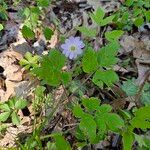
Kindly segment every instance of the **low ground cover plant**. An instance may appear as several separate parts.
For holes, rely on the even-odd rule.
[[[88,38],[83,39],[78,36],[65,37],[63,41],[59,40],[60,41],[57,47],[49,50],[48,54],[44,55],[34,55],[28,52],[25,54],[24,58],[20,61],[20,65],[25,68],[34,79],[40,81],[40,85],[34,90],[35,97],[31,102],[35,112],[34,120],[38,120],[36,126],[34,123],[33,133],[31,134],[22,142],[18,140],[17,143],[20,149],[35,149],[62,150],[81,149],[85,147],[90,147],[92,150],[92,145],[96,144],[107,138],[108,134],[114,134],[119,136],[122,140],[122,149],[126,150],[130,150],[136,141],[139,149],[149,149],[149,139],[145,136],[140,135],[141,132],[146,134],[150,126],[149,84],[145,84],[139,99],[134,101],[136,106],[133,110],[123,109],[116,110],[107,102],[94,95],[86,94],[92,88],[102,90],[113,91],[113,87],[114,85],[118,86],[119,81],[122,85],[122,90],[126,93],[127,97],[132,96],[135,98],[140,88],[130,80],[128,80],[122,83],[117,72],[114,71],[114,65],[116,65],[118,61],[118,51],[120,48],[119,40],[124,33],[126,29],[132,28],[134,23],[137,27],[143,24],[144,20],[149,21],[147,6],[147,2],[143,1],[137,2],[129,1],[127,0],[123,8],[114,14],[107,16],[102,8],[99,8],[95,11],[89,14],[93,22],[97,24],[97,27],[101,29],[115,22],[117,27],[113,30],[104,32],[102,36],[105,42],[98,50],[95,50],[89,39],[96,38],[97,34],[96,28],[93,29],[83,26],[75,28]],[[22,28],[22,34],[27,40],[31,40],[35,39],[34,29],[40,26],[43,30],[46,40],[49,40],[53,34],[53,30],[47,27],[42,27],[40,20],[40,18],[45,9],[50,4],[49,0],[37,0],[37,6],[25,8],[23,15],[25,18],[24,25]],[[75,120],[74,127],[74,131],[70,133],[68,130],[59,132],[54,132],[44,135],[42,133],[44,127],[54,119],[56,110],[63,105],[64,109],[70,111],[72,116]],[[20,121],[18,114],[19,109],[24,109],[28,104],[26,99],[14,97],[7,102],[0,104],[0,123],[3,124],[11,120],[14,125],[19,125]],[[64,92],[56,104],[55,102],[55,91],[62,86]],[[134,17],[127,11],[126,16],[120,17],[123,9],[129,9],[135,12]],[[42,110],[42,108],[51,110],[44,116],[39,115]],[[69,140],[68,135],[71,135],[73,142]],[[130,21],[130,17],[133,22],[132,25],[128,24]],[[4,28],[0,23],[0,31]],[[47,92],[48,88],[51,91]],[[128,20],[125,19],[127,16]]]

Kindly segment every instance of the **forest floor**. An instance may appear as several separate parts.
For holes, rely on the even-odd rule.
[[[36,32],[37,39],[33,41],[25,39],[22,35],[21,31],[23,20],[18,14],[25,6],[35,4],[31,1],[21,2],[17,7],[13,6],[11,2],[9,2],[7,11],[8,15],[8,20],[3,22],[5,27],[0,36],[0,102],[5,102],[14,96],[18,97],[22,96],[29,101],[31,101],[35,95],[33,93],[34,89],[40,84],[38,79],[34,79],[26,70],[19,65],[19,61],[23,58],[26,52],[29,52],[41,55],[41,51],[45,55],[53,48],[58,47],[59,39],[60,35],[64,35],[65,37],[76,36],[81,36],[83,40],[85,36],[78,32],[75,27],[83,25],[91,28],[96,26],[89,18],[88,13],[95,10],[99,7],[103,8],[107,14],[109,14],[118,9],[123,2],[122,0],[115,1],[81,0],[59,1],[52,3],[52,5],[46,9],[46,15],[43,24],[52,27],[54,30],[54,34],[50,41],[45,41],[44,37],[40,29]],[[119,50],[118,55],[119,61],[113,68],[118,74],[121,83],[128,80],[134,80],[134,82],[139,88],[143,88],[143,84],[150,83],[149,73],[150,75],[150,24],[146,24],[138,28],[134,28],[130,31],[126,31],[119,41],[121,47]],[[15,140],[18,136],[23,139],[29,134],[33,132],[34,115],[35,115],[31,105],[29,105],[24,109],[19,111],[18,114],[21,119],[21,123],[19,126],[15,126],[9,121],[4,124],[8,127],[4,133],[0,131],[0,147],[13,147],[17,144]],[[106,89],[100,90],[93,88],[91,88],[83,94],[89,97],[93,95],[102,99],[110,99],[105,103],[110,103],[113,107],[115,111],[124,108],[131,110],[136,105],[132,96],[128,96],[121,90],[121,84],[113,87],[113,92]],[[43,128],[43,135],[56,131],[71,130],[76,122],[69,111],[62,106],[55,112],[55,115],[48,125]],[[120,149],[120,140],[117,134],[109,134],[107,139],[95,145],[95,149]],[[100,36],[102,32],[111,30],[114,26],[109,26],[102,29],[97,37],[90,41],[93,44],[95,51],[102,46],[104,42],[103,37]],[[56,91],[56,99],[59,99],[64,91],[64,89],[60,86]],[[59,32],[51,21],[59,19]],[[46,109],[40,114],[45,115],[49,109]],[[114,93],[120,94],[119,98],[115,97]],[[144,101],[148,101],[150,97],[146,97]],[[69,136],[67,138],[71,141],[73,137]],[[130,86],[129,84],[126,88],[130,90]],[[48,86],[47,91],[51,90]],[[136,94],[137,98],[139,98]]]

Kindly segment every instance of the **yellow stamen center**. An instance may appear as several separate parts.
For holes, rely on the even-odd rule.
[[[76,47],[75,46],[71,46],[70,49],[71,51],[75,51],[76,49]]]

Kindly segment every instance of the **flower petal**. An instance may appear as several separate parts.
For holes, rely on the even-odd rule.
[[[63,49],[67,49],[68,45],[66,44],[62,44],[61,47]]]
[[[75,55],[72,51],[72,53],[70,53],[69,58],[72,59],[73,59]]]

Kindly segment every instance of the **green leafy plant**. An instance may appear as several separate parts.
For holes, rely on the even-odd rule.
[[[13,98],[11,99],[7,102],[0,104],[0,111],[1,109],[0,117],[0,121],[3,122],[7,121],[9,117],[11,117],[12,123],[15,125],[19,125],[20,121],[20,119],[18,115],[17,114],[19,110],[25,108],[27,105],[27,101],[25,99]]]
[[[65,60],[66,60],[65,56],[60,53],[59,51],[55,50],[51,50],[47,56],[43,56],[42,60],[41,65],[40,67],[35,67],[33,70],[34,73],[41,79],[45,81],[46,81],[46,83],[52,86],[58,86],[62,83],[66,85],[71,79],[70,73],[62,71],[62,68],[65,64]]]
[[[114,21],[119,29],[127,30],[131,30],[134,24],[137,27],[139,27],[145,23],[143,22],[149,22],[150,20],[149,13],[150,15],[149,7],[150,9],[150,3],[148,1],[144,0],[135,1],[133,0],[126,0],[124,3],[124,5],[120,5],[122,6],[118,9],[118,11],[114,13],[115,17],[113,21]]]
[[[118,42],[114,41],[113,42],[107,45],[102,48],[97,52],[96,52],[91,48],[87,48],[84,55],[83,56],[82,63],[83,67],[83,71],[87,73],[94,73],[92,81],[93,81],[93,83],[102,88],[105,83],[107,86],[111,86],[116,82],[119,80],[118,76],[111,68],[115,63],[116,65],[117,60],[116,56],[119,46]],[[105,68],[105,70],[103,69],[101,68]],[[92,62],[90,61],[91,59],[92,61]]]
[[[128,95],[126,96],[134,96],[134,98],[137,94],[139,90],[139,87],[133,82],[135,81],[129,80],[128,80],[124,82],[122,86],[123,91]],[[148,83],[147,82],[144,86],[143,91],[142,89],[140,96],[141,94],[140,99],[141,103],[142,103],[147,106],[150,105],[150,91],[149,93],[150,89],[150,84]]]
[[[150,128],[149,107],[149,90],[150,86],[146,84],[143,89],[141,96],[141,101],[147,106],[140,108],[136,108],[134,112],[126,110],[120,110],[117,112],[113,112],[112,106],[108,104],[105,104],[95,97],[85,98],[86,92],[90,95],[88,92],[89,88],[99,89],[101,90],[105,88],[111,89],[113,85],[119,81],[119,77],[113,69],[114,65],[118,62],[117,54],[120,47],[119,40],[124,33],[124,29],[130,30],[134,24],[138,27],[149,20],[148,4],[142,0],[139,1],[127,0],[121,8],[111,16],[106,15],[103,9],[99,8],[95,11],[89,14],[93,22],[97,24],[97,28],[90,28],[85,26],[77,27],[77,29],[87,37],[86,41],[82,41],[80,37],[74,37],[72,36],[67,39],[63,39],[64,44],[61,45],[55,49],[51,49],[47,55],[42,56],[32,55],[31,53],[27,52],[24,57],[20,62],[21,65],[33,75],[41,81],[41,85],[35,89],[35,97],[32,105],[35,112],[34,121],[41,120],[38,126],[34,123],[34,130],[22,145],[20,143],[22,149],[43,149],[43,143],[46,143],[44,147],[45,149],[71,150],[71,144],[65,138],[67,131],[62,133],[53,133],[49,135],[41,135],[43,128],[54,118],[54,114],[56,113],[60,103],[71,110],[77,121],[76,132],[71,134],[76,140],[76,147],[78,148],[97,143],[102,140],[104,140],[109,133],[116,133],[122,136],[123,146],[124,150],[128,150],[132,149],[133,142],[137,141],[140,147],[148,147],[148,140],[135,132],[135,128],[144,132]],[[23,13],[24,19],[24,25],[22,29],[23,36],[27,39],[31,40],[35,40],[35,29],[39,27],[45,36],[46,40],[50,40],[54,32],[50,27],[42,25],[42,21],[44,18],[44,12],[51,2],[50,0],[35,0],[35,6],[26,7]],[[1,112],[0,117],[0,121],[5,122],[11,117],[13,124],[19,125],[19,118],[17,115],[18,110],[28,106],[25,100],[12,99],[7,102],[0,105]],[[118,29],[110,31],[104,31],[101,36],[105,40],[104,44],[96,51],[90,43],[90,38],[96,38],[97,34],[97,29],[100,30],[109,25],[109,24],[116,25]],[[134,96],[138,93],[139,89],[130,79],[129,81],[123,83],[122,88],[128,96]],[[53,99],[55,102],[55,96],[60,86],[63,92],[60,100],[56,100],[56,105],[51,103]],[[41,117],[43,106],[44,110],[51,109],[49,113],[45,112],[45,116]],[[40,113],[40,117],[36,120],[36,116]]]
[[[25,69],[28,70],[32,69],[36,67],[38,67],[38,63],[40,59],[41,58],[37,55],[34,55],[34,56],[29,52],[27,52],[24,57],[24,59],[20,60],[20,64],[22,67],[23,65]]]
[[[35,32],[37,28],[40,28],[43,32],[46,39],[46,40],[50,40],[52,35],[54,34],[51,28],[50,27],[46,27],[42,24],[42,20],[43,21],[45,17],[44,12],[46,8],[50,5],[51,1],[52,0],[35,0],[36,6],[30,6],[25,8],[22,13],[22,17],[24,17],[24,26],[22,28],[22,32],[23,36],[27,39],[32,40],[36,38],[35,36]]]
[[[97,8],[97,9],[94,13],[90,13],[90,16],[94,22],[101,26],[104,26],[110,23],[111,23],[115,16],[114,15],[106,17],[105,18],[105,13],[103,9],[101,8]]]
[[[110,112],[112,111],[112,107],[110,105],[104,104],[100,105],[100,100],[96,98],[92,97],[93,98],[83,98],[82,101],[82,106],[85,106],[83,107],[82,107],[79,105],[74,106],[73,110],[73,114],[78,118],[80,119],[80,122],[77,130],[76,137],[81,140],[85,141],[87,140],[91,143],[97,143],[104,138],[108,131],[111,131],[119,133],[124,126],[124,122],[122,118],[120,118],[117,114]]]
[[[111,23],[112,23],[113,20],[115,16],[113,15],[106,17],[105,18],[105,13],[103,9],[101,8],[97,8],[97,10],[96,10],[92,13],[89,14],[89,15],[93,22],[97,24],[97,27],[102,27],[107,25]],[[77,31],[78,30],[86,36],[91,38],[96,37],[97,33],[97,29],[95,28],[91,28],[83,26],[79,27],[77,27]],[[117,35],[114,35],[115,38]]]
[[[127,124],[125,129],[122,133],[123,138],[123,142],[124,150],[128,150],[133,148],[132,147],[134,140],[137,140],[141,145],[141,139],[142,141],[142,147],[144,144],[147,148],[147,146],[142,137],[134,133],[134,129],[140,129],[145,130],[150,128],[150,120],[149,122],[150,118],[149,114],[150,112],[150,106],[144,106],[146,107],[142,107],[138,109],[137,109],[132,119],[131,118],[128,124]]]

